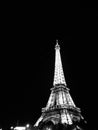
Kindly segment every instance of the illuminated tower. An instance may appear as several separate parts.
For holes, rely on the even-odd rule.
[[[42,108],[42,114],[41,116],[35,124],[34,126],[38,127],[38,128],[43,130],[43,129],[47,130],[49,129],[44,129],[50,124],[54,124],[52,125],[57,126],[59,124],[63,124],[64,127],[66,127],[66,129],[71,126],[75,126],[75,128],[76,130],[79,129],[79,126],[77,125],[83,118],[81,114],[80,108],[76,107],[76,106],[69,92],[69,88],[67,86],[66,81],[64,75],[62,64],[60,52],[60,44],[59,46],[58,41],[56,41],[55,52],[55,67],[54,74],[53,87],[51,89],[51,93],[49,99],[45,108]]]

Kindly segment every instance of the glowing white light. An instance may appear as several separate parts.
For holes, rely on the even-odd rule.
[[[26,127],[15,127],[14,130],[26,130]]]
[[[28,129],[30,125],[28,124],[26,126]]]
[[[11,126],[10,129],[13,129],[15,127]]]
[[[53,85],[55,86],[57,84],[65,84],[66,85],[65,77],[64,76],[62,64],[61,60],[60,51],[60,47],[56,47],[55,58],[55,67],[54,80]]]

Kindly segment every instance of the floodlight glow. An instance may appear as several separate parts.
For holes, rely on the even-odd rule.
[[[27,129],[30,125],[28,124],[26,125]]]
[[[26,127],[15,127],[14,130],[26,130]]]
[[[11,126],[10,129],[13,129],[15,127]]]

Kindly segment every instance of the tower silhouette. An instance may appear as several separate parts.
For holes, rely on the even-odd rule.
[[[42,130],[49,130],[56,129],[56,128],[61,130],[66,128],[67,129],[71,129],[76,130],[80,129],[81,130],[80,126],[78,125],[80,121],[84,119],[81,114],[81,112],[80,108],[76,107],[76,106],[69,92],[69,88],[67,86],[63,70],[61,58],[60,51],[60,45],[58,44],[58,40],[56,40],[55,51],[55,67],[54,74],[53,87],[51,89],[51,93],[49,99],[45,108],[42,108],[42,113],[40,117],[37,121],[34,126],[37,127]],[[61,125],[62,127],[59,126]]]

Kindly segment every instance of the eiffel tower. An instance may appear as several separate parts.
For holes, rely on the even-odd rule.
[[[45,108],[42,108],[42,113],[40,117],[37,121],[34,126],[40,129],[41,130],[47,130],[58,129],[63,130],[61,129],[68,130],[66,129],[78,130],[82,130],[78,125],[80,121],[84,119],[81,114],[81,112],[80,108],[76,107],[76,106],[69,92],[69,88],[67,86],[63,70],[61,58],[60,51],[60,45],[58,44],[58,40],[56,40],[55,51],[55,67],[54,74],[53,87],[49,90],[51,90],[51,93],[49,99]],[[61,125],[62,127],[59,126]]]

